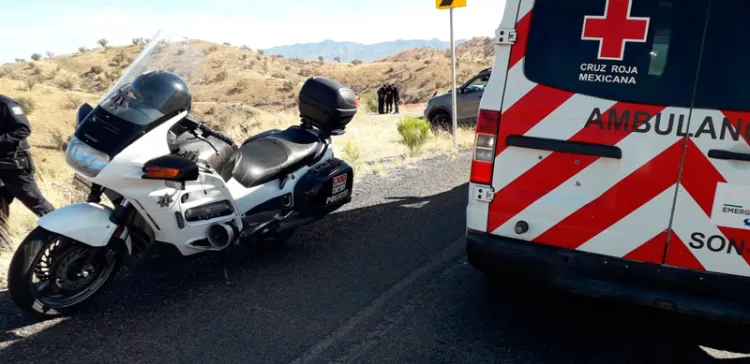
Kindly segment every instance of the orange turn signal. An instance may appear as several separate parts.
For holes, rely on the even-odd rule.
[[[178,176],[180,172],[178,169],[159,166],[150,166],[146,172],[145,177],[155,179],[167,179],[174,178]]]

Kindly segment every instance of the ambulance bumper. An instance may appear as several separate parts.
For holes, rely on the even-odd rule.
[[[475,231],[467,230],[467,254],[470,265],[489,275],[503,275],[507,277],[522,275],[535,281],[578,294],[599,298],[610,299],[657,307],[692,315],[734,322],[750,323],[750,278],[724,274],[702,272],[656,264],[639,262],[579,251],[526,242]]]

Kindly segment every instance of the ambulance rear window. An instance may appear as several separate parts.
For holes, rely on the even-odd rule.
[[[712,1],[705,40],[695,104],[696,108],[742,111],[750,111],[750,39],[748,35],[746,22],[750,3],[742,2]]]
[[[708,0],[586,0],[580,1],[536,0],[531,18],[524,69],[528,79],[537,83],[577,93],[625,102],[690,107],[698,65]]]

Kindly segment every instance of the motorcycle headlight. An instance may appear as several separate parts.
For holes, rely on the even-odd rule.
[[[70,166],[88,177],[93,178],[97,176],[105,166],[109,163],[110,159],[108,155],[89,146],[73,136],[70,141],[66,151],[66,161]]]

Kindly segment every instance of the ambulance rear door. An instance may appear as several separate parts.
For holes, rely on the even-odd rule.
[[[522,0],[517,21],[516,62],[509,71],[502,103],[492,176],[493,198],[489,205],[487,231],[493,234],[537,243],[646,262],[663,263],[683,153],[687,137],[709,0],[584,0],[564,2],[557,0]]]
[[[666,260],[667,264],[691,269],[750,276],[750,162],[750,65],[750,40],[745,25],[750,3],[737,1],[712,1],[705,33],[704,46],[691,121],[683,171],[681,176],[670,240]]]

